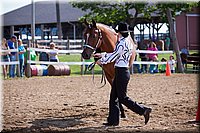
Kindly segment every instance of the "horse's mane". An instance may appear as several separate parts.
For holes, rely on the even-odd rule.
[[[96,24],[97,28],[98,28],[103,31],[107,30],[111,32],[112,34],[117,35],[117,34],[113,28],[101,23],[98,23]],[[129,38],[129,41],[134,45],[135,49],[137,46],[134,42],[131,36],[127,37]]]
[[[96,25],[98,26],[96,27],[103,31],[105,31],[107,29],[108,30],[115,35],[117,35],[117,34],[114,29],[106,25],[101,23],[97,23]]]

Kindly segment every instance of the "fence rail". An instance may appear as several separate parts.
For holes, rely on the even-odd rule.
[[[165,54],[169,53],[171,54],[174,52],[172,51],[157,51],[141,50],[136,50],[136,53],[148,53]],[[83,50],[57,50],[59,54],[81,54]],[[166,64],[166,62],[158,62],[142,61],[134,61],[133,64],[156,64],[154,65],[162,64]],[[87,63],[83,61],[84,62],[60,62],[58,63],[62,63],[70,65],[87,65],[91,63],[92,62],[87,62]],[[39,52],[49,52],[54,51],[56,50],[47,49],[33,48],[29,48],[26,50],[33,50]],[[34,61],[28,60],[28,63],[32,63],[45,64],[56,64],[55,62],[41,61]],[[19,62],[17,61],[13,62],[1,62],[1,65],[6,65],[19,64]],[[18,49],[10,49],[8,50],[1,50],[1,52],[18,52]]]
[[[65,40],[36,40],[36,44],[40,45],[40,47],[48,47],[51,41],[52,42],[53,42],[57,44],[56,47],[59,49],[68,49],[66,50],[73,49],[82,49],[82,44],[83,46],[84,40],[82,39],[78,39],[74,40],[69,39]]]

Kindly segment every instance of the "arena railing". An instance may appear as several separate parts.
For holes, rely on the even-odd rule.
[[[34,63],[49,64],[61,64],[76,65],[87,65],[93,62],[56,62],[40,61],[31,61],[30,59],[29,63]],[[160,54],[173,54],[173,51],[158,51],[142,50],[136,50],[136,53],[146,53],[153,54],[151,53]],[[83,50],[55,50],[58,51],[58,54],[81,54]],[[133,64],[156,64],[154,65],[161,64],[166,64],[166,62],[158,62],[142,61],[134,61]],[[49,52],[56,51],[54,50],[47,49],[33,48],[28,48],[28,50],[33,50],[37,52],[47,52],[47,53]]]
[[[28,60],[27,63],[32,64],[30,63],[41,64],[47,64],[45,65],[54,64],[58,64],[75,65],[82,65],[80,66],[88,65],[94,62],[85,62],[82,58],[80,62],[57,62],[41,61],[34,61]],[[147,53],[164,54],[172,54],[175,52],[171,51],[158,51],[142,50],[136,50],[136,53]],[[57,50],[58,52],[58,54],[81,54],[83,50]],[[168,62],[162,62],[158,61],[160,62],[143,61],[134,61],[133,64],[152,64],[157,65],[161,64],[165,64]],[[33,50],[37,52],[47,52],[56,51],[54,50],[46,49],[34,48],[27,48],[27,50]],[[12,65],[14,64],[19,65],[19,61],[14,61],[10,62],[1,62],[0,66],[1,65]],[[18,49],[10,49],[8,50],[1,50],[0,52],[18,52]]]

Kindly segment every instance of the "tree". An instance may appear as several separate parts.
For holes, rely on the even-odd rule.
[[[167,19],[169,24],[170,32],[170,38],[172,39],[173,45],[173,50],[174,50],[176,55],[177,63],[178,72],[183,73],[184,71],[184,70],[181,59],[178,41],[176,35],[174,27],[174,22],[172,21],[176,21],[175,18],[177,12],[185,12],[189,11],[194,7],[198,7],[199,5],[199,3],[195,2],[191,2],[189,3],[168,3],[156,4],[157,10],[159,10],[162,15],[163,13],[162,17],[163,19]]]
[[[144,10],[147,3],[135,3],[125,2],[121,3],[113,2],[108,3],[104,2],[93,2],[89,3],[83,2],[72,2],[72,5],[75,7],[79,8],[84,11],[88,11],[88,14],[79,19],[82,21],[86,18],[87,18],[90,20],[94,19],[98,22],[104,23],[108,25],[114,25],[122,21],[126,22],[130,25],[134,27],[135,25],[135,19],[139,13],[143,13]],[[135,12],[130,12],[132,10]],[[135,14],[130,14],[133,13]]]
[[[146,18],[151,19],[151,13],[155,13],[160,16],[163,22],[168,22],[170,31],[170,35],[173,43],[173,48],[176,54],[177,61],[178,67],[178,72],[184,73],[182,72],[184,71],[180,56],[179,49],[178,40],[177,42],[173,21],[177,12],[184,12],[189,11],[194,7],[199,7],[200,3],[200,2],[187,2],[189,3],[184,2],[180,3],[181,2],[165,3],[138,3],[124,2],[120,3],[114,2],[109,3],[103,2],[86,3],[84,2],[79,3],[74,2],[72,5],[81,9],[84,11],[88,11],[88,14],[83,17],[91,19],[92,18],[99,22],[101,22],[110,25],[116,24],[120,21],[125,21],[130,25],[133,27],[137,24],[137,19],[138,14],[143,14],[145,19]],[[134,9],[134,14],[129,12]]]

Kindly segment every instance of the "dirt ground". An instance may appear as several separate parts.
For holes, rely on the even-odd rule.
[[[108,113],[108,106],[110,87],[108,83],[102,88],[97,88],[102,85],[99,82],[102,76],[95,76],[95,85],[92,81],[92,76],[74,76],[46,77],[18,78],[14,79],[4,80],[2,84],[3,89],[3,132],[16,132],[20,133],[27,132],[89,132],[93,133],[98,132],[195,132],[195,133],[199,132],[199,125],[188,122],[195,119],[197,110],[198,89],[199,79],[197,74],[174,74],[170,76],[165,76],[165,74],[158,74],[154,75],[144,74],[131,75],[131,79],[128,86],[128,94],[133,100],[152,108],[152,111],[149,122],[146,126],[144,123],[144,117],[132,112],[124,106],[127,118],[120,120],[120,125],[113,127],[104,126],[103,124],[106,120]]]

